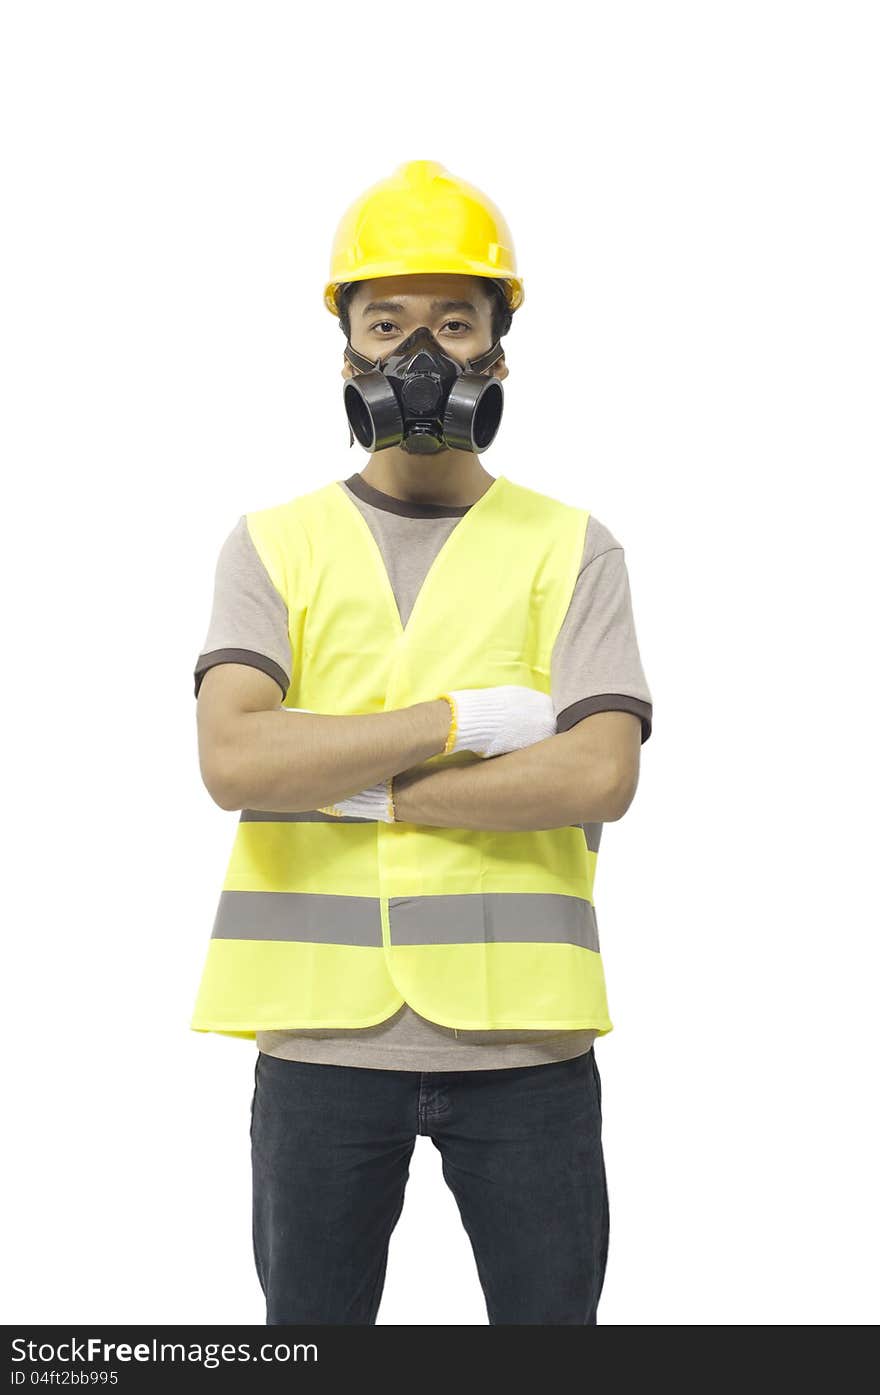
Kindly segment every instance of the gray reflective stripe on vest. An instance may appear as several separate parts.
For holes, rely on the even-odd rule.
[[[389,921],[392,945],[409,946],[434,944],[509,943],[569,943],[598,952],[599,946],[594,906],[584,899],[550,893],[487,893],[389,899]],[[378,898],[300,893],[226,890],[222,891],[212,934],[213,938],[319,943],[377,948],[382,947],[381,918]]]
[[[358,816],[336,816],[318,810],[291,812],[275,812],[244,809],[240,813],[240,822],[273,822],[282,823],[286,822],[333,823],[375,823],[377,820]],[[590,851],[597,852],[603,827],[602,823],[572,824],[571,826],[582,828]]]
[[[436,944],[447,945],[477,943],[569,943],[599,952],[595,910],[591,903],[578,897],[549,893],[518,893],[447,894],[446,895],[389,898],[390,943],[405,946]]]
[[[382,947],[382,937],[380,909],[378,898],[301,893],[224,890],[221,894],[211,938],[292,941],[366,947]]]
[[[603,822],[594,822],[580,825],[583,829],[588,849],[592,852],[598,853],[599,846],[603,829]]]
[[[455,895],[388,899],[391,941],[402,946],[495,942],[568,943],[599,952],[599,942],[594,906],[581,898],[545,893],[485,893],[481,895]],[[378,899],[303,893],[223,891],[211,937],[235,939],[294,941],[381,948],[382,934]],[[368,823],[376,821],[354,816],[337,817],[321,811],[274,812],[242,809],[239,821],[334,823]],[[603,827],[601,823],[581,824],[589,851],[597,852]]]

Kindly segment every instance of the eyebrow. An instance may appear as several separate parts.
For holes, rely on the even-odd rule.
[[[475,315],[478,313],[476,308],[471,302],[464,300],[433,300],[430,307],[434,312],[438,311],[446,313],[452,311],[467,311]],[[372,301],[364,307],[362,313],[365,316],[375,312],[404,313],[406,307],[399,303],[391,301]]]

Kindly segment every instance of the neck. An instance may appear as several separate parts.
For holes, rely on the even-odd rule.
[[[495,480],[482,466],[477,455],[455,450],[443,450],[434,457],[414,457],[393,447],[371,455],[367,464],[360,473],[363,479],[375,488],[393,497],[418,503],[434,503],[452,506],[464,506],[475,503]]]

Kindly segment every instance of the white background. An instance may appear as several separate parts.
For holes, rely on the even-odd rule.
[[[321,301],[333,230],[348,202],[407,158],[434,158],[491,195],[510,222],[527,295],[507,341],[506,417],[485,468],[592,510],[624,544],[655,721],[634,806],[604,837],[595,892],[614,1031],[599,1042],[612,1239],[599,1321],[606,1324],[836,1324],[877,1322],[877,789],[878,149],[876,6],[849,3],[546,4],[518,15],[502,7],[335,5],[312,14],[294,3],[90,3],[5,5],[2,26],[2,303],[5,836],[3,979],[5,1321],[263,1323],[263,1303],[251,1257],[249,1127],[254,1044],[189,1031],[188,1024],[237,817],[214,806],[198,775],[192,669],[208,624],[216,552],[238,517],[364,467],[367,457],[349,445],[341,398],[342,335]],[[378,1320],[407,1325],[487,1322],[473,1260],[431,1141],[419,1138]]]

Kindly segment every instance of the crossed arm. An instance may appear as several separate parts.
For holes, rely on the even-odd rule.
[[[396,817],[401,821],[437,826],[508,831],[549,828],[573,823],[616,820],[623,816],[637,789],[641,736],[641,721],[631,713],[612,711],[593,714],[568,731],[513,752],[465,765],[408,769],[393,780]]]
[[[229,663],[210,668],[202,679],[197,706],[200,770],[208,791],[221,808],[289,812],[307,811],[335,803],[393,775],[397,820],[443,827],[511,831],[556,827],[572,823],[619,820],[627,810],[637,788],[641,737],[640,721],[633,714],[615,711],[596,713],[566,731],[518,751],[466,764],[424,767],[424,762],[442,751],[448,731],[449,707],[442,699],[377,714],[337,716],[283,711],[276,681],[255,668]]]

